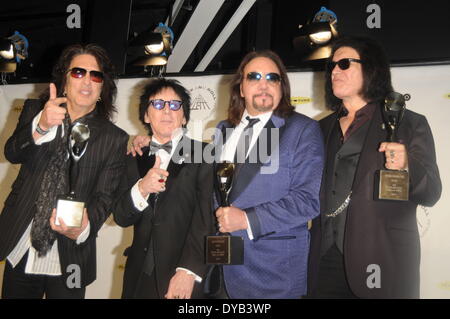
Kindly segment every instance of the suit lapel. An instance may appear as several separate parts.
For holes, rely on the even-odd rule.
[[[169,171],[169,176],[166,182],[166,191],[159,193],[159,198],[160,202],[163,199],[173,186],[176,179],[182,169],[185,165],[186,159],[190,157],[193,161],[194,156],[193,151],[194,153],[194,144],[192,140],[185,136],[184,135],[178,144],[172,157],[167,168],[168,173]],[[177,154],[180,156],[180,160],[177,162],[174,161],[175,154]],[[189,147],[185,148],[182,146],[187,144],[191,146]]]
[[[271,117],[264,127],[256,142],[249,153],[248,159],[257,159],[256,163],[249,163],[247,159],[246,163],[236,165],[236,171],[233,183],[233,186],[230,191],[230,203],[234,202],[239,195],[244,191],[255,176],[259,173],[261,166],[269,161],[273,150],[279,151],[279,142],[282,138],[285,127],[285,120],[273,115]],[[266,139],[265,147],[267,147],[267,154],[262,158],[258,156],[260,143],[264,142],[264,139]],[[277,128],[279,129],[279,138],[275,141],[272,140],[273,129]],[[266,136],[264,132],[268,132]],[[271,143],[274,142],[274,145]]]
[[[382,123],[383,123],[381,115],[381,108],[377,106],[373,114],[368,133],[366,135],[366,139],[362,150],[357,169],[355,173],[355,179],[352,188],[357,189],[359,185],[364,179],[367,174],[375,174],[375,172],[370,170],[371,165],[374,161],[378,161],[377,166],[382,167],[383,166],[382,157],[378,151],[380,143],[386,140],[386,131],[381,128]]]
[[[141,157],[138,153],[138,155],[136,155],[136,159],[139,175],[140,178],[144,177],[147,173],[150,168],[152,168],[155,163],[155,155],[148,155],[149,148],[145,146],[142,150],[143,155]]]

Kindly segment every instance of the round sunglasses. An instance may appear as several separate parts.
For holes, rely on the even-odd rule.
[[[166,107],[165,106],[167,102],[169,105],[169,109],[173,111],[176,111],[180,109],[183,103],[182,102],[182,101],[177,100],[173,100],[167,101],[160,99],[157,99],[153,100],[149,100],[149,105],[158,110],[162,110]]]
[[[68,72],[70,72],[71,77],[76,78],[84,78],[89,71],[90,79],[94,82],[98,83],[102,83],[104,78],[104,76],[103,72],[99,71],[92,70],[90,71],[80,67],[75,67],[68,70]]]
[[[281,76],[277,73],[268,73],[264,75],[263,73],[257,72],[249,72],[247,75],[247,80],[252,81],[257,81],[261,80],[264,77],[268,82],[273,83],[277,83],[281,81]]]
[[[330,71],[330,72],[334,69],[337,64],[341,70],[347,70],[350,66],[351,62],[362,63],[362,60],[351,58],[344,58],[338,61],[329,61],[327,65],[328,71]]]

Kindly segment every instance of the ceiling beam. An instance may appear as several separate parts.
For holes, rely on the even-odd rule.
[[[238,8],[222,31],[209,49],[195,69],[195,72],[203,72],[210,63],[217,53],[222,47],[231,34],[239,24],[247,13],[251,8],[256,1],[257,0],[244,0]]]
[[[177,41],[172,53],[169,57],[167,65],[166,72],[174,72],[172,73],[180,72],[185,63],[203,35],[225,0],[200,0],[187,25]]]

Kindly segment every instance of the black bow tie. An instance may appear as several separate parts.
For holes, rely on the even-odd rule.
[[[155,154],[161,149],[165,150],[168,154],[170,154],[172,150],[172,141],[170,141],[162,145],[152,141],[150,144],[150,154],[153,155]]]

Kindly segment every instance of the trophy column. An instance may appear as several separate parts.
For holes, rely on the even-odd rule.
[[[230,264],[243,264],[244,258],[244,252],[243,237],[233,236],[227,233],[218,233],[218,234],[209,236],[206,237],[206,264],[213,264],[223,265]],[[228,195],[231,188],[236,164],[227,162],[217,163],[216,179],[217,177],[217,189],[220,196],[220,204],[222,207],[226,207],[230,206]]]
[[[70,131],[69,143],[68,148],[70,156],[69,182],[70,190],[68,194],[58,196],[56,211],[56,219],[55,224],[60,225],[58,217],[63,219],[65,224],[70,227],[81,227],[83,214],[85,203],[82,201],[78,200],[75,191],[76,182],[78,178],[79,166],[78,164],[81,158],[84,154],[86,150],[90,133],[88,126],[77,121],[72,127]]]

